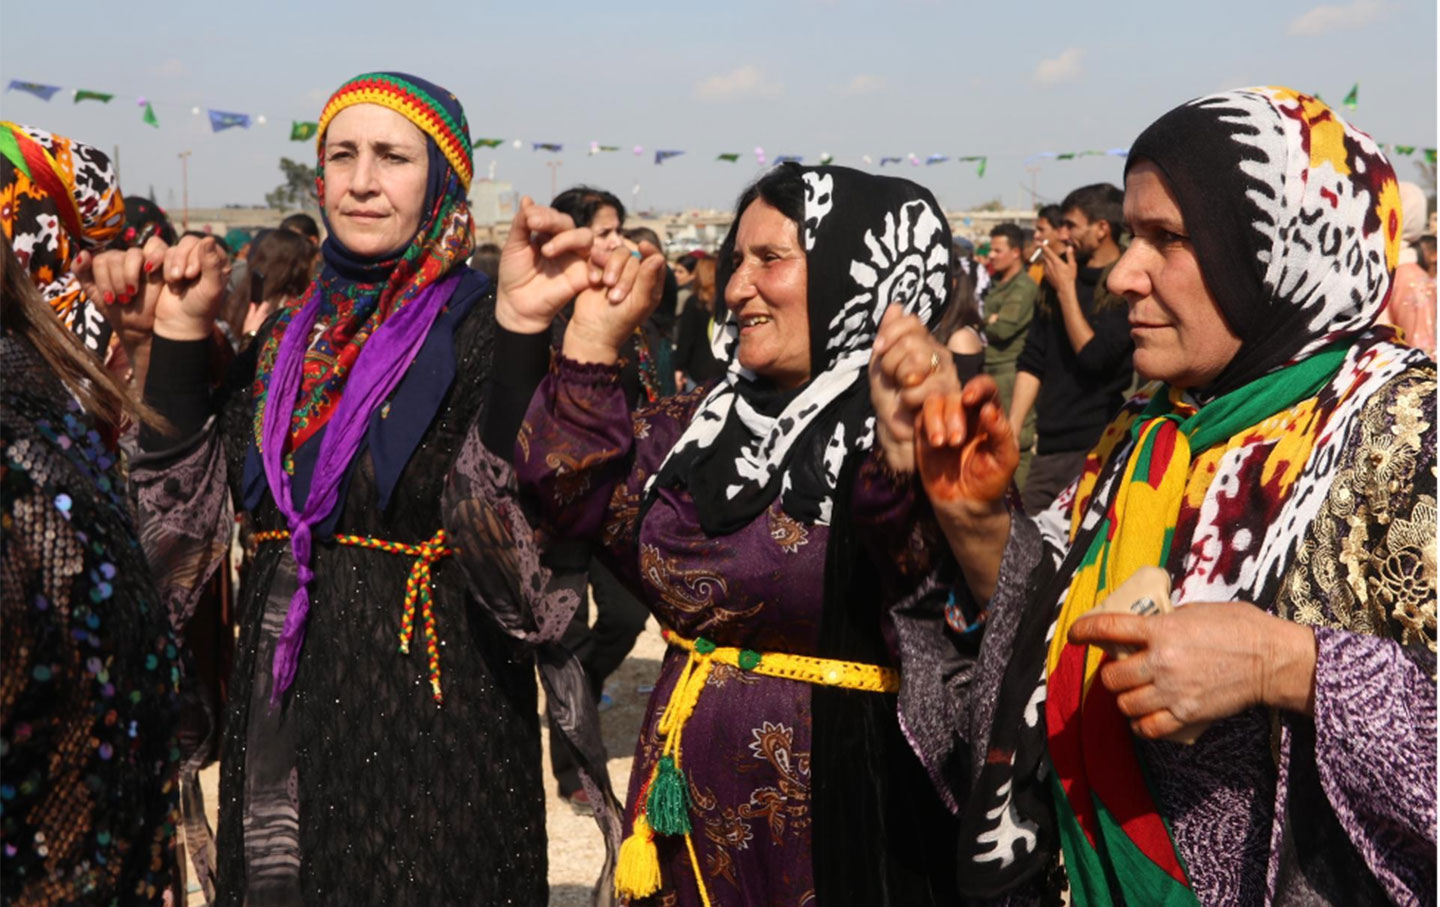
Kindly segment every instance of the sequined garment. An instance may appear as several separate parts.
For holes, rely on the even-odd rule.
[[[405,588],[414,558],[329,542],[322,536],[315,547],[312,612],[294,683],[279,709],[269,706],[271,653],[296,582],[293,561],[285,544],[260,544],[236,597],[240,629],[221,762],[216,903],[223,905],[373,904],[402,905],[494,904],[544,905],[547,897],[547,864],[537,700],[532,656],[498,632],[476,608],[457,558],[444,558],[432,570],[433,605],[444,677],[444,705],[432,699],[425,654],[418,646],[407,656],[398,652]],[[490,361],[494,294],[480,300],[454,333],[455,379],[399,478],[387,508],[378,508],[374,460],[363,450],[349,478],[334,533],[414,544],[433,537],[440,525],[440,492],[483,400]],[[147,547],[153,558],[193,550],[224,528],[229,508],[219,506],[240,483],[251,432],[255,343],[235,364],[222,410],[201,433],[171,451],[141,458],[132,469]],[[268,493],[249,515],[256,532],[286,528]]]
[[[178,758],[175,733],[180,659],[165,608],[148,571],[127,506],[116,458],[29,344],[6,333],[0,344],[5,380],[0,426],[3,436],[3,622],[0,663],[0,837],[3,841],[0,899],[9,904],[158,904],[175,897]]]

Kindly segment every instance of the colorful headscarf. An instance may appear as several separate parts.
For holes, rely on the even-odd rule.
[[[253,391],[255,440],[271,495],[287,521],[300,580],[275,651],[273,699],[277,701],[292,682],[308,611],[312,528],[334,510],[344,475],[363,441],[370,418],[400,382],[451,295],[473,247],[473,224],[465,195],[471,169],[467,124],[455,95],[419,78],[398,74],[372,72],[345,83],[326,104],[317,143],[317,195],[324,200],[324,134],[336,112],[354,104],[379,103],[404,115],[427,135],[429,174],[422,222],[410,243],[390,255],[366,259],[345,249],[331,229],[321,249],[327,266],[305,295],[305,304],[285,309],[259,354]],[[293,502],[290,453],[324,429],[304,502]],[[437,122],[451,126],[459,140],[436,143]],[[281,408],[268,405],[276,399],[286,402]]]
[[[711,536],[735,531],[757,517],[779,495],[786,514],[803,521],[829,525],[840,468],[850,453],[868,451],[874,444],[874,416],[865,375],[879,323],[889,304],[896,303],[932,327],[943,311],[950,282],[950,231],[942,210],[929,191],[909,180],[877,176],[842,167],[805,167],[784,163],[805,186],[804,224],[800,232],[807,258],[811,378],[797,393],[784,394],[740,365],[737,353],[739,330],[737,315],[721,305],[713,345],[717,359],[730,363],[726,375],[706,397],[646,490],[684,485],[695,499],[702,526]],[[739,217],[721,248],[717,293],[724,294]]]
[[[117,237],[124,224],[124,204],[109,157],[92,146],[36,128],[0,121],[0,226],[37,287],[61,319],[90,349],[103,354],[109,337],[108,324],[98,310],[87,302],[79,283],[69,268],[81,249],[101,250]]]
[[[1399,241],[1398,193],[1392,168],[1373,142],[1316,99],[1283,88],[1254,88],[1199,98],[1164,115],[1132,145],[1131,161],[1154,161],[1173,187],[1207,285],[1243,345],[1218,379],[1205,389],[1160,388],[1142,413],[1131,408],[1107,429],[1074,494],[1067,555],[1035,604],[1023,615],[991,725],[990,753],[962,819],[960,881],[967,892],[985,897],[1011,888],[1043,866],[1046,852],[1061,844],[1077,904],[1196,903],[1188,874],[1150,790],[1141,753],[1115,700],[1095,678],[1101,653],[1066,641],[1071,625],[1142,564],[1179,569],[1176,602],[1259,593],[1239,577],[1279,579],[1286,564],[1267,561],[1293,552],[1285,534],[1305,531],[1304,520],[1275,521],[1276,539],[1258,539],[1272,528],[1242,525],[1250,541],[1241,553],[1215,554],[1227,544],[1212,533],[1235,532],[1245,511],[1218,512],[1214,489],[1278,515],[1290,500],[1317,502],[1327,493],[1346,431],[1327,418],[1356,403],[1346,394],[1392,376],[1405,360],[1389,360],[1339,393],[1327,390],[1344,367],[1366,375],[1352,348],[1382,307],[1391,283]],[[1205,564],[1224,575],[1187,575],[1196,539],[1211,539]],[[1238,488],[1264,477],[1264,489]]]

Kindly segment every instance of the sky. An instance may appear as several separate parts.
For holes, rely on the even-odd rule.
[[[49,103],[15,90],[0,94],[0,118],[40,126],[118,153],[122,188],[178,209],[182,191],[181,152],[187,151],[190,206],[258,203],[281,182],[280,157],[314,162],[314,142],[289,142],[291,120],[316,120],[329,93],[350,76],[379,69],[413,72],[454,91],[466,108],[472,136],[507,139],[500,149],[476,148],[476,178],[491,175],[540,200],[549,198],[554,161],[559,188],[582,182],[611,189],[633,208],[668,211],[727,207],[761,170],[754,153],[803,155],[810,164],[829,152],[837,163],[877,170],[881,156],[950,155],[947,164],[886,166],[927,185],[951,211],[991,201],[1027,209],[1085,183],[1121,180],[1122,157],[1026,161],[1037,153],[1122,149],[1160,114],[1185,100],[1217,90],[1255,84],[1285,84],[1337,103],[1359,82],[1359,106],[1345,116],[1383,143],[1436,147],[1436,3],[1432,0],[1314,0],[988,4],[911,0],[733,0],[708,7],[674,3],[468,2],[353,0],[346,3],[254,1],[239,5],[87,2],[68,7],[63,29],[21,0],[0,0],[0,82],[18,79],[64,87]],[[196,106],[265,116],[266,124],[214,133]],[[115,93],[109,104],[72,101],[76,88]],[[954,156],[988,155],[984,177]],[[160,127],[143,124],[141,97],[153,103]],[[623,147],[619,153],[587,155],[591,141]],[[531,151],[530,142],[564,143],[560,154]],[[1397,157],[1400,179],[1416,178],[1415,164]],[[656,166],[655,149],[686,152]],[[721,152],[742,153],[734,164],[714,159]]]

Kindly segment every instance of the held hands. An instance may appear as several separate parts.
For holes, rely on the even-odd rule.
[[[1068,633],[1069,642],[1109,647],[1126,646],[1138,649],[1134,654],[1108,662],[1100,669],[1099,680],[1112,692],[1136,735],[1154,739],[1191,740],[1208,724],[1260,705],[1313,715],[1317,642],[1311,629],[1272,616],[1246,602],[1194,602],[1166,614],[1147,616],[1113,613],[1093,614],[1076,621]]]
[[[873,349],[869,369],[871,397],[876,414],[876,434],[889,467],[896,472],[908,474],[916,470],[915,437],[917,418],[927,397],[961,390],[951,353],[934,338],[918,318],[892,304],[883,315]]]
[[[576,308],[566,332],[564,354],[582,361],[613,362],[625,341],[658,302],[663,285],[664,258],[656,248],[643,242],[634,253],[624,246],[605,252],[595,245],[592,230],[576,227],[568,215],[534,203],[527,197],[522,200],[501,255],[497,295],[497,321],[512,332],[534,334],[547,330],[557,314],[573,299]]]
[[[86,252],[76,257],[73,269],[88,298],[101,308],[129,354],[148,344],[152,333],[173,340],[209,339],[213,331],[214,322],[227,291],[230,268],[229,259],[212,237],[186,236],[172,248],[154,236],[140,249],[106,252],[96,255]]]

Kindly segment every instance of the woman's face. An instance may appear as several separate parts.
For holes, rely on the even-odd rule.
[[[1127,298],[1132,337],[1135,343],[1134,366],[1143,376],[1185,388],[1202,387],[1215,379],[1240,349],[1241,341],[1226,322],[1204,280],[1175,197],[1160,171],[1147,160],[1133,166],[1126,179],[1124,213],[1134,239],[1108,276],[1108,289]]]
[[[358,104],[342,110],[331,120],[325,136],[324,205],[331,229],[344,247],[361,256],[377,256],[393,252],[408,244],[419,228],[427,186],[428,160],[425,134],[399,113],[375,104]]]
[[[589,226],[594,235],[596,244],[607,253],[619,247],[622,243],[621,223],[617,210],[613,207],[606,204],[597,209]]]
[[[797,225],[772,205],[758,198],[743,211],[736,233],[732,275],[725,289],[725,304],[736,315],[740,325],[739,358],[741,365],[785,388],[798,387],[810,378],[807,260],[799,241]]]

